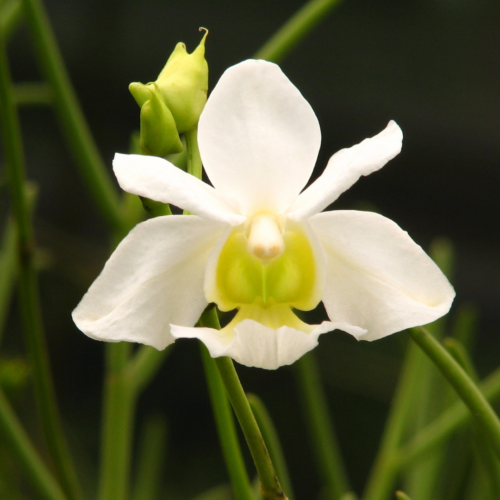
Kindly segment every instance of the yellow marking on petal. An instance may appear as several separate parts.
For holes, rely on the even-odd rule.
[[[217,304],[221,310],[227,311],[247,305],[256,304],[265,308],[278,303],[302,310],[312,310],[318,303],[318,298],[315,292],[317,283],[317,267],[312,247],[307,236],[298,223],[288,222],[282,234],[277,223],[267,215],[256,222],[251,220],[247,238],[243,226],[234,229],[228,238],[220,254],[216,272]],[[274,241],[279,245],[279,254],[271,260],[259,258],[258,240],[255,236],[263,236],[267,256],[276,250],[270,250]]]
[[[268,307],[263,307],[258,304],[247,305],[242,306],[236,315],[229,324],[221,330],[227,335],[233,336],[235,326],[242,321],[248,319],[255,321],[267,327],[275,330],[285,326],[304,332],[308,334],[316,327],[307,324],[300,320],[288,305],[280,304],[275,304]]]

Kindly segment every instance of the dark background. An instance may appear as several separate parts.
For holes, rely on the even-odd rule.
[[[404,3],[399,0],[345,0],[280,66],[309,102],[319,118],[324,137],[317,170],[321,171],[332,153],[379,132],[391,118],[397,121],[405,134],[403,152],[381,171],[361,180],[335,204],[335,208],[354,208],[367,203],[402,226],[425,249],[438,235],[451,239],[455,249],[454,283],[457,293],[456,305],[470,302],[479,310],[480,330],[475,342],[476,367],[483,377],[500,364],[500,225],[500,4],[493,0],[424,0]],[[127,90],[130,81],[154,81],[176,43],[183,40],[191,52],[200,40],[199,26],[208,27],[207,52],[211,89],[227,67],[251,56],[303,3],[295,0],[209,1],[186,0],[175,2],[144,1],[46,0],[46,7],[73,83],[104,159],[109,166],[115,151],[127,152],[131,132],[139,126],[139,109]],[[41,287],[46,329],[64,418],[89,491],[93,490],[98,451],[103,345],[82,335],[71,322],[70,313],[104,264],[109,246],[106,227],[87,194],[51,111],[42,107],[21,110],[29,177],[40,187],[35,220],[42,261]],[[362,488],[375,451],[400,365],[406,333],[370,344],[357,342],[338,331],[322,337],[317,353],[343,452],[356,489]],[[178,342],[155,381],[140,400],[138,420],[155,411],[167,416],[170,428],[170,442],[165,470],[165,493],[182,500],[227,480],[216,437],[196,342]],[[318,487],[290,366],[274,372],[238,367],[246,390],[260,393],[274,417],[288,455],[299,498],[308,498]],[[13,75],[17,82],[40,79],[26,29],[19,29],[9,45]],[[10,356],[24,351],[15,300],[7,327],[3,349]],[[29,422],[29,396],[17,402]],[[2,191],[2,214],[7,205]]]

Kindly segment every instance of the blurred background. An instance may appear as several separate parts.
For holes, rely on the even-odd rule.
[[[362,179],[337,201],[334,208],[372,208],[397,222],[426,250],[437,236],[452,241],[456,258],[452,280],[457,292],[456,304],[472,303],[480,316],[474,354],[479,374],[484,377],[500,364],[500,4],[493,0],[423,0],[405,3],[397,0],[345,0],[280,64],[284,71],[311,104],[322,126],[323,142],[316,172],[321,172],[331,154],[380,132],[391,118],[397,121],[405,135],[403,152],[379,172]],[[175,2],[116,0],[48,0],[44,1],[70,75],[99,148],[109,167],[115,152],[127,152],[131,133],[139,127],[139,108],[128,91],[130,81],[154,81],[177,42],[184,41],[191,52],[202,38],[197,28],[204,25],[210,32],[205,46],[212,88],[226,67],[248,58],[303,4],[298,0],[212,0],[183,0]],[[42,305],[57,389],[65,421],[88,491],[93,491],[98,460],[103,345],[84,336],[72,323],[70,313],[102,268],[110,247],[107,229],[86,191],[50,108],[23,108],[21,114],[29,177],[39,188],[36,210],[37,239],[40,246]],[[371,343],[359,343],[340,331],[323,336],[316,352],[347,467],[358,492],[362,488],[375,453],[398,374],[407,333]],[[183,500],[228,480],[217,439],[196,342],[187,341],[176,344],[158,376],[140,400],[137,421],[154,412],[165,416],[170,426],[165,469],[165,497]],[[293,368],[285,367],[273,372],[237,367],[246,390],[260,394],[274,418],[290,465],[298,498],[307,498],[318,486],[298,404]],[[13,76],[16,82],[40,80],[27,30],[21,27],[8,46]],[[13,356],[24,353],[17,301],[13,300],[2,348],[2,353]],[[29,392],[18,393],[16,406],[37,432]],[[0,206],[3,222],[9,206],[2,186]]]

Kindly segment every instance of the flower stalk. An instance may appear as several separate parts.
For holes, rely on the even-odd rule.
[[[281,487],[261,433],[240,382],[232,361],[229,357],[222,357],[214,359],[216,363],[230,401],[232,405],[246,439],[255,464],[261,483],[261,494],[263,500],[286,500],[287,498]]]
[[[33,380],[42,426],[52,460],[63,489],[71,500],[81,499],[81,493],[64,436],[55,395],[48,354],[44,335],[34,257],[35,244],[27,189],[20,127],[14,101],[5,44],[0,34],[0,106],[2,110],[0,116],[7,169],[7,179],[12,205],[12,212],[17,228],[17,243],[19,267],[19,289],[22,315],[25,334],[33,371]]]
[[[428,332],[423,327],[411,329],[410,332],[412,338],[426,354],[436,365],[454,388],[459,396],[469,409],[488,437],[492,447],[495,451],[498,458],[500,459],[500,422],[497,416],[483,395],[475,384],[460,366],[439,342]]]
[[[233,491],[235,500],[254,500],[251,484],[247,473],[239,444],[232,413],[228,402],[223,383],[214,360],[210,356],[205,346],[201,344],[200,346],[205,373],[206,378],[220,442]]]
[[[50,24],[40,0],[27,0],[23,2],[26,19],[30,29],[37,58],[42,71],[52,88],[55,108],[66,140],[73,154],[75,162],[80,167],[80,172],[103,217],[112,229],[125,233],[127,229],[127,224],[122,215],[120,208],[119,198],[108,174],[107,169],[99,153],[84,117],[64,66],[63,60],[51,29]]]
[[[54,478],[41,459],[14,413],[1,388],[0,389],[0,431],[2,434],[2,441],[11,448],[13,453],[17,459],[19,464],[36,488],[41,500],[66,500],[67,498]]]
[[[287,467],[286,461],[276,429],[264,404],[260,398],[253,394],[248,394],[247,397],[258,424],[268,448],[270,456],[276,469],[280,483],[283,485],[283,488],[287,493],[289,500],[293,500],[292,487],[289,473]]]
[[[133,427],[136,396],[135,391],[131,390],[132,385],[129,380],[127,368],[131,346],[125,342],[106,345],[106,371],[103,412],[102,446],[101,455],[99,492],[98,496],[99,500],[124,500],[128,497],[131,454]]]
[[[317,365],[314,358],[314,353],[309,353],[296,362],[295,367],[300,397],[307,426],[313,445],[318,468],[321,475],[322,482],[331,498],[340,498],[350,490],[348,479],[331,419],[329,415],[325,394],[321,387],[321,383]]]
[[[274,62],[281,62],[285,57],[290,52],[316,27],[318,23],[322,21],[334,7],[341,3],[341,0],[310,0],[285,23],[254,55],[255,59],[262,59]]]

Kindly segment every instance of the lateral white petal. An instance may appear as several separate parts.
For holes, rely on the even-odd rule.
[[[119,245],[106,264],[103,270],[73,312],[73,320],[81,331],[94,339],[114,342],[125,341],[138,342],[162,349],[174,341],[170,333],[170,323],[191,326],[195,324],[207,304],[203,291],[203,286],[205,267],[211,248],[224,229],[224,224],[201,219],[195,216],[172,216],[154,218],[136,226]]]
[[[362,340],[374,340],[407,328],[432,322],[448,312],[454,299],[455,293],[448,280],[426,253],[395,223],[379,214],[353,211],[334,211],[319,214],[309,219],[309,223],[322,243],[327,256],[328,273],[323,302],[330,318],[363,328],[368,332],[358,337]]]
[[[177,338],[197,338],[205,344],[212,357],[229,356],[241,364],[248,366],[274,370],[282,366],[291,364],[316,346],[320,335],[335,329],[340,329],[359,337],[364,333],[363,329],[344,323],[326,321],[319,325],[312,325],[310,334],[302,331],[285,326],[275,330],[264,326],[254,320],[245,320],[235,326],[234,331],[234,337],[223,330],[218,330],[207,328],[189,328],[172,325],[172,335]]]
[[[247,60],[226,70],[211,94],[200,118],[198,136],[200,152],[206,172],[214,186],[237,205],[241,213],[250,214],[257,212],[283,213],[295,199],[309,179],[315,164],[321,141],[321,135],[318,121],[311,107],[298,90],[275,64],[259,60]]]
[[[401,151],[403,134],[396,122],[391,121],[385,129],[377,135],[362,142],[350,148],[340,150],[331,157],[326,168],[321,176],[302,193],[288,211],[288,216],[294,220],[302,220],[312,215],[320,212],[337,199],[342,193],[348,189],[362,176],[366,176],[381,168]]]
[[[153,156],[137,155],[127,155],[116,153],[113,163],[113,167],[115,174],[122,189],[130,193],[145,197],[163,203],[170,203],[176,206],[187,210],[204,218],[228,223],[234,225],[242,222],[245,218],[238,214],[231,202],[209,185],[176,167],[165,159]]]

